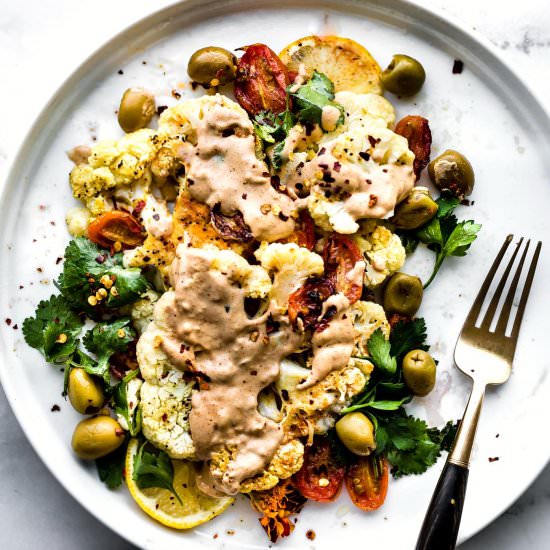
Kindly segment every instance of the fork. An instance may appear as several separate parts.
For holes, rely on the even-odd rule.
[[[451,550],[455,548],[463,507],[469,470],[469,462],[487,385],[498,385],[506,382],[510,375],[521,323],[534,276],[542,244],[538,242],[525,279],[515,318],[509,335],[507,331],[514,299],[528,252],[530,241],[525,246],[502,306],[499,316],[495,315],[508,279],[524,240],[520,239],[498,284],[481,323],[475,326],[495,276],[514,235],[508,235],[495,260],[478,294],[466,319],[455,348],[454,359],[457,368],[473,380],[471,394],[451,450],[431,500],[417,541],[416,550]],[[496,327],[491,329],[496,319]]]

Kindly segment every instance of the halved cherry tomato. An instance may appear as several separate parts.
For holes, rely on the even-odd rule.
[[[329,502],[334,500],[338,495],[341,489],[345,473],[345,467],[338,462],[327,439],[322,437],[315,437],[312,445],[305,448],[303,467],[293,476],[293,481],[296,487],[304,497],[320,502]]]
[[[362,284],[358,284],[348,278],[349,273],[353,270],[358,261],[363,259],[361,252],[358,246],[352,238],[341,234],[334,233],[328,240],[323,250],[323,258],[325,266],[325,276],[333,280],[337,291],[342,292],[352,304],[360,299],[362,292]]]
[[[301,319],[304,329],[313,328],[317,326],[319,317],[322,312],[323,302],[335,292],[334,282],[328,279],[319,277],[311,277],[299,288],[289,296],[288,309],[289,320],[295,328],[299,319]]]
[[[299,218],[297,221],[295,231],[283,242],[288,242],[295,243],[302,247],[304,247],[311,251],[315,245],[316,237],[315,239],[314,223],[308,211],[306,210],[301,210],[299,214]]]
[[[238,211],[233,215],[229,216],[222,214],[218,204],[211,211],[211,223],[221,237],[226,240],[246,243],[253,240],[253,235],[249,227],[244,221],[242,213]]]
[[[387,493],[389,473],[388,463],[385,458],[371,455],[366,457],[358,457],[355,462],[347,467],[345,478],[347,488],[351,499],[356,506],[365,511],[370,511],[378,509],[384,503]]]
[[[136,219],[128,212],[114,210],[103,214],[88,225],[88,236],[90,240],[103,247],[108,248],[112,246],[115,242],[119,242],[124,246],[128,248],[133,248],[142,244],[145,239],[145,235],[142,227]]]
[[[268,110],[274,113],[280,113],[286,110],[286,88],[291,83],[286,67],[275,53],[267,46],[263,44],[255,44],[244,47],[245,53],[239,60],[235,82],[235,96],[240,105],[251,114],[256,114]]]
[[[432,137],[428,120],[423,117],[414,115],[409,115],[400,120],[395,127],[395,132],[407,139],[409,148],[415,154],[415,159],[413,165],[413,169],[417,179],[420,177],[420,173],[428,164],[430,160]]]

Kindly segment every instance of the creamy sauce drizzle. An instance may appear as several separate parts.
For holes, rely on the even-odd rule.
[[[354,347],[354,333],[352,320],[349,310],[350,302],[343,294],[339,293],[331,296],[324,302],[321,317],[331,308],[335,308],[336,312],[324,330],[314,333],[312,339],[313,354],[311,371],[307,379],[298,385],[298,389],[304,389],[312,386],[325,378],[330,372],[344,368],[349,362]]]
[[[342,113],[339,109],[331,105],[327,105],[322,108],[321,121],[321,125],[324,130],[328,132],[331,132],[335,130],[339,119]]]
[[[297,349],[302,339],[282,320],[278,330],[268,335],[266,328],[267,313],[250,320],[244,309],[245,291],[232,281],[232,273],[223,273],[209,268],[216,254],[215,250],[191,248],[184,244],[179,246],[172,267],[172,283],[175,290],[165,294],[156,307],[155,317],[161,318],[167,333],[161,345],[171,362],[203,375],[205,380],[200,390],[193,393],[190,427],[198,458],[207,462],[217,450],[229,449],[233,454],[224,473],[211,472],[203,478],[201,486],[212,494],[220,493],[237,494],[242,481],[261,472],[271,460],[283,437],[283,430],[281,426],[259,414],[257,398],[260,391],[278,378],[280,360]]]
[[[265,164],[256,158],[253,126],[245,112],[223,106],[220,98],[219,103],[206,111],[196,130],[196,146],[181,147],[181,155],[187,169],[187,180],[189,192],[192,198],[213,207],[219,204],[223,214],[231,216],[239,210],[254,236],[259,240],[274,241],[288,236],[293,232],[295,224],[291,215],[295,209],[291,198],[278,192],[271,186],[269,173]]]
[[[68,158],[76,165],[83,164],[88,164],[88,159],[92,152],[92,148],[87,145],[79,145],[74,147],[66,153]]]
[[[291,195],[296,195],[296,184],[303,184],[306,180],[310,182],[311,189],[324,194],[332,199],[342,201],[344,210],[356,221],[365,218],[386,218],[392,214],[396,204],[402,200],[413,187],[415,182],[415,178],[411,165],[379,164],[371,162],[368,171],[358,163],[340,162],[332,153],[333,144],[328,143],[320,149],[320,153],[289,178],[287,182],[287,187]],[[371,157],[376,162],[376,154]]]

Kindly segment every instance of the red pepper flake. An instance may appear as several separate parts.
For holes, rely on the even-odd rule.
[[[316,532],[310,529],[306,533],[306,537],[310,540],[312,541],[315,540],[316,536]]]
[[[463,61],[459,59],[455,59],[453,64],[452,73],[455,74],[461,74],[463,70],[464,66],[464,65]]]
[[[59,412],[61,410],[59,405],[55,404],[51,407],[51,412]]]
[[[47,206],[43,204],[40,204],[39,206],[39,210],[42,211],[46,210]]]
[[[361,158],[366,161],[369,161],[370,157],[370,154],[366,152],[359,152],[358,154],[360,158]]]
[[[37,268],[37,272],[41,273],[43,272],[43,268],[39,267]]]
[[[219,533],[216,533],[213,535],[213,539],[217,539],[219,535],[217,534]]]
[[[62,257],[58,257],[56,260],[55,264],[56,262],[56,266],[57,265],[62,262],[63,258]]]
[[[160,116],[168,107],[165,105],[161,105],[159,106],[158,106],[156,111],[158,116]]]
[[[12,319],[8,318],[7,319],[6,317],[5,322],[7,325],[7,326],[11,326],[12,322]]]
[[[178,91],[174,89],[171,91],[171,95],[176,99],[180,99],[181,97],[181,93]]]
[[[492,463],[498,461],[499,461],[499,457],[489,457],[488,459],[490,463]]]
[[[498,438],[500,437],[500,435],[498,432],[495,437]]]
[[[235,530],[231,529],[227,529],[229,530],[226,530],[226,534],[229,535],[233,535],[235,534]]]
[[[20,290],[24,288],[24,285],[19,285],[19,287],[18,287]]]
[[[123,75],[124,73],[122,69],[119,69],[118,72],[119,75]]]
[[[338,173],[339,172],[340,172],[341,167],[341,163],[337,161],[333,164],[333,170]]]
[[[368,206],[369,208],[373,208],[377,203],[378,198],[377,195],[371,194],[369,197],[369,201]]]
[[[51,224],[49,225],[56,226],[56,222],[52,220],[53,221],[48,222]]]
[[[11,327],[15,330],[19,329],[18,328],[18,325],[16,324]]]

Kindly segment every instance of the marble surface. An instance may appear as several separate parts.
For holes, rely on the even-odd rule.
[[[15,2],[0,0],[0,69],[3,76],[0,91],[0,117],[2,124],[0,135],[0,181],[2,181],[23,137],[42,106],[64,78],[88,55],[119,30],[155,9],[172,2],[158,0],[154,3],[147,0],[96,0],[91,4],[61,0],[22,0]],[[98,522],[70,497],[45,468],[25,438],[0,389],[0,490],[0,548],[22,550],[45,546],[52,549],[108,550],[134,548]],[[524,0],[511,11],[504,9],[500,0],[433,0],[429,3],[435,11],[453,16],[465,26],[475,29],[500,48],[550,110],[550,9],[547,0]],[[549,548],[550,528],[546,520],[550,512],[550,466],[502,517],[462,546],[461,550],[480,550],[486,548],[543,550]]]

